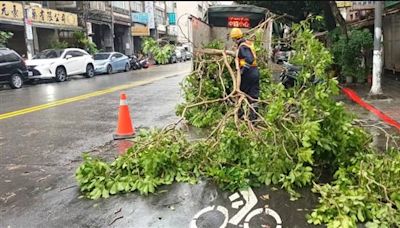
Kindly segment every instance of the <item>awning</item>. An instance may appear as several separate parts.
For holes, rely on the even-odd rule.
[[[266,15],[269,11],[268,9],[251,5],[234,5],[230,6],[213,6],[209,8],[206,15],[208,23],[213,26],[220,27],[232,27],[228,25],[228,18],[235,18],[248,19],[250,23],[250,27],[254,27],[256,26],[265,19]]]
[[[64,30],[73,30],[71,31],[85,30],[81,27],[77,26],[62,26],[53,24],[37,23],[33,22],[32,26],[34,27],[41,28],[53,29]]]

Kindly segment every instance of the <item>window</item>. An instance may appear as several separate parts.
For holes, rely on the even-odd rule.
[[[198,10],[201,14],[203,11],[203,7],[200,5],[198,5]]]
[[[144,10],[144,5],[142,1],[131,1],[131,10],[134,11],[139,12],[143,12]]]
[[[61,57],[61,56],[64,51],[64,49],[48,49],[40,52],[32,58],[35,59],[48,59],[57,58]]]
[[[90,1],[90,8],[100,10],[105,11],[106,7],[105,2],[103,1]]]
[[[112,6],[117,8],[124,9],[128,9],[129,7],[128,3],[130,2],[124,1],[112,1]]]
[[[59,31],[59,37],[61,38],[65,38],[63,39],[68,38],[73,38],[73,31]]]
[[[165,24],[165,16],[163,11],[157,9],[155,12],[155,17],[157,25],[158,24]]]
[[[99,53],[94,55],[94,60],[105,60],[109,58],[110,54],[104,53]]]
[[[70,56],[75,57],[73,55],[73,51],[69,51],[65,53],[64,58],[68,55],[72,55]]]
[[[162,1],[155,1],[155,6],[161,8],[161,9],[165,9],[165,3]]]
[[[114,55],[116,58],[120,58],[124,56],[123,55],[119,53],[118,53]]]
[[[5,62],[18,62],[20,60],[18,56],[14,53],[13,52],[10,52],[6,53],[3,57]]]
[[[72,51],[72,56],[75,57],[80,57],[84,55],[85,54],[79,51]]]
[[[166,12],[174,12],[174,7],[173,4],[174,6],[173,2],[167,1],[166,2]]]

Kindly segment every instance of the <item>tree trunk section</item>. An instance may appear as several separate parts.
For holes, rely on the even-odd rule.
[[[335,1],[329,1],[329,5],[334,18],[336,23],[339,24],[342,34],[344,34],[348,40],[347,27],[346,22],[344,18],[342,16],[339,10]]]
[[[326,26],[327,30],[330,31],[334,30],[336,27],[336,20],[332,12],[332,10],[328,1],[321,1],[317,3],[320,4],[322,9],[323,9],[324,19]]]

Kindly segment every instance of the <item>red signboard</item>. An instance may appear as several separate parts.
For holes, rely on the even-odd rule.
[[[247,17],[228,17],[228,27],[246,28],[249,28],[250,26],[250,19]]]

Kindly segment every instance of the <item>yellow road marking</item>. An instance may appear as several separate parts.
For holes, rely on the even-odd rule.
[[[170,77],[172,76],[187,73],[185,72],[181,72],[183,73],[178,73],[151,79],[142,81],[139,81],[127,84],[117,86],[106,89],[93,92],[69,98],[58,100],[40,105],[35,106],[23,109],[2,114],[0,114],[0,120],[9,118],[41,110],[61,105],[90,98],[106,94],[125,89],[131,88],[142,85],[146,84]]]

